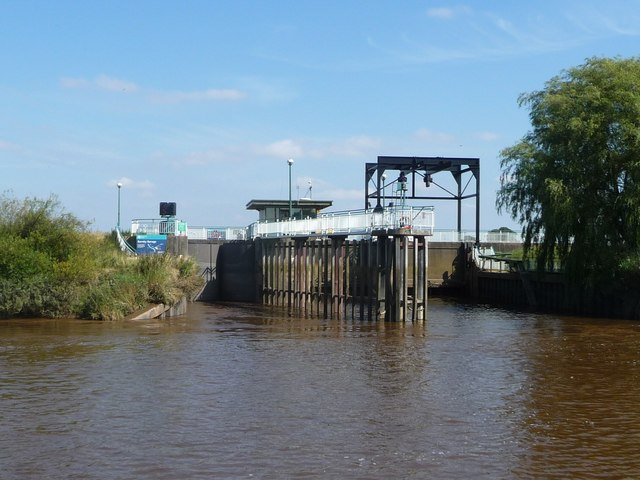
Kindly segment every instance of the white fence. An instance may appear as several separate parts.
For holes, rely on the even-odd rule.
[[[247,240],[247,235],[248,227],[210,227],[200,226],[198,227],[188,227],[187,231],[189,239],[204,240]]]
[[[433,234],[434,216],[433,207],[407,207],[388,209],[379,213],[373,210],[361,210],[323,214],[316,218],[310,218],[299,220],[291,220],[272,222],[256,222],[250,226],[250,238],[269,237],[344,235],[368,235],[375,231],[406,229],[410,233],[429,235]]]
[[[183,236],[187,236],[187,226],[186,222],[174,219],[162,218],[164,219],[134,219],[131,223],[131,235],[150,235],[157,234]]]
[[[259,237],[275,237],[320,235],[368,235],[375,230],[396,230],[404,228],[413,233],[431,236],[430,242],[475,242],[475,231],[434,230],[434,214],[433,207],[408,207],[404,208],[387,209],[381,213],[370,210],[361,210],[345,212],[326,213],[314,219],[311,218],[276,222],[257,222],[247,227],[231,227],[189,226],[184,222],[173,219],[134,219],[131,224],[131,234],[136,235],[169,234],[183,236],[197,240],[243,240]],[[480,235],[480,243],[522,243],[521,233],[514,232],[482,231]]]
[[[134,219],[131,223],[131,235],[167,235],[186,236],[191,239],[210,240],[245,240],[247,237],[247,227],[212,227],[198,226],[194,227],[188,226],[186,222],[173,219]]]
[[[433,242],[475,242],[475,231],[463,231],[459,232],[456,230],[435,230],[430,241]],[[480,231],[480,243],[522,243],[522,234],[515,232]]]

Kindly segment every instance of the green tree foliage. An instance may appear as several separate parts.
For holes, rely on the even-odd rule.
[[[550,267],[556,258],[572,278],[594,283],[604,276],[616,276],[633,263],[640,246],[640,58],[623,59],[589,58],[583,65],[566,70],[546,83],[543,90],[521,95],[518,103],[529,108],[532,128],[519,142],[501,152],[502,179],[496,203],[499,210],[504,210],[523,225],[525,252],[530,252],[533,245],[540,245],[535,250],[539,268]]]

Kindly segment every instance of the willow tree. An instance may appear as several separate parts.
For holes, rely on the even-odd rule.
[[[612,278],[633,266],[637,269],[640,243],[640,58],[619,59],[589,58],[583,65],[566,70],[546,83],[544,89],[520,95],[518,104],[529,108],[532,128],[518,143],[503,150],[500,155],[503,173],[496,203],[499,210],[504,210],[523,225],[524,247],[528,256],[535,252],[539,268],[549,267],[554,261],[559,261],[571,278],[595,282],[603,278]]]

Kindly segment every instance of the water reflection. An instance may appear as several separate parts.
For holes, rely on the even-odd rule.
[[[433,299],[424,325],[297,318],[279,310],[250,306],[193,305],[186,316],[167,321],[114,324],[73,321],[24,320],[0,322],[0,461],[4,478],[289,478],[577,478],[640,476],[640,463],[634,451],[640,433],[639,382],[640,325],[633,322],[611,322],[520,313]]]

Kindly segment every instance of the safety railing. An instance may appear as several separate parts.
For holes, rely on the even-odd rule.
[[[164,235],[187,236],[187,223],[180,220],[162,218],[164,219],[134,219],[131,223],[131,233],[134,235]]]
[[[129,255],[137,255],[137,251],[130,246],[122,234],[119,227],[116,227],[115,229],[117,241],[119,246],[122,251]]]
[[[298,220],[290,220],[271,222],[257,222],[251,225],[249,234],[250,238],[265,237],[347,235],[368,235],[374,232],[403,230],[404,232],[425,235],[433,235],[434,217],[433,207],[408,207],[396,208],[380,211],[370,210],[361,210],[323,214],[316,218],[309,218]]]
[[[223,240],[227,241],[232,240],[247,240],[247,227],[209,227],[201,226],[193,227],[189,226],[187,230],[187,235],[189,239],[200,240]]]
[[[322,214],[317,218],[271,222],[257,222],[245,227],[205,226],[189,226],[184,222],[172,219],[134,219],[131,224],[132,235],[153,234],[164,234],[181,235],[196,240],[244,240],[259,237],[275,237],[325,235],[370,235],[373,231],[396,230],[404,229],[409,233],[429,235],[431,242],[476,242],[476,231],[434,230],[434,214],[433,207],[409,207],[403,208],[393,207],[382,211],[368,210],[360,210]],[[522,237],[519,232],[499,231],[481,231],[479,243],[522,243]]]
[[[431,239],[432,242],[476,242],[476,236],[475,231],[463,231],[459,232],[456,230],[435,230]],[[479,243],[522,243],[522,234],[515,232],[480,231]]]

